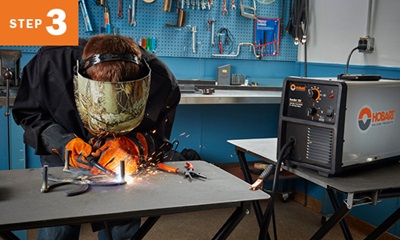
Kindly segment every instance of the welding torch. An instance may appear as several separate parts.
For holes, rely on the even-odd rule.
[[[87,32],[92,32],[93,30],[91,23],[86,6],[85,0],[78,0],[79,5],[82,13],[85,25],[86,31]]]

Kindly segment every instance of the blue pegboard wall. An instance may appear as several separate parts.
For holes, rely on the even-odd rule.
[[[194,10],[190,7],[185,6],[186,16],[186,23],[185,27],[166,27],[166,23],[177,24],[178,14],[176,13],[177,1],[173,1],[170,12],[163,12],[164,0],[156,0],[152,3],[147,3],[142,0],[136,0],[136,27],[132,26],[128,23],[128,6],[132,4],[132,0],[123,0],[123,17],[118,19],[118,0],[109,0],[105,2],[109,8],[111,28],[111,33],[116,33],[133,38],[140,44],[142,38],[148,38],[155,37],[157,41],[157,46],[155,52],[158,56],[175,57],[214,58],[222,58],[220,57],[213,57],[212,54],[219,54],[217,33],[220,28],[227,28],[232,34],[234,38],[234,42],[232,48],[233,52],[224,51],[223,54],[237,54],[238,44],[243,42],[250,43],[254,43],[254,20],[240,15],[240,0],[235,1],[236,10],[231,9],[232,0],[226,0],[227,14],[222,15],[222,1],[213,0],[214,7],[210,9],[200,10],[196,5]],[[80,37],[87,38],[100,33],[100,28],[104,26],[104,7],[96,4],[92,1],[86,0],[86,5],[93,30],[92,32],[86,32],[85,25],[79,8],[79,33]],[[280,48],[278,56],[264,56],[262,60],[293,61],[297,61],[297,47],[293,43],[293,39],[285,31],[280,41]],[[282,0],[278,0],[270,4],[263,4],[256,1],[256,15],[268,18],[281,18],[282,8]],[[240,47],[240,52],[236,59],[256,59],[251,48],[246,46]],[[211,47],[211,29],[208,30],[208,20],[215,20],[215,45]],[[192,34],[191,30],[192,26],[196,26],[197,30],[196,35],[196,43],[195,52],[193,52],[192,45]],[[283,20],[283,27],[287,24],[289,12],[289,6],[285,3],[285,16]],[[36,52],[39,47],[25,47],[20,47],[23,52]],[[251,7],[254,5],[252,0],[243,0],[243,5]]]

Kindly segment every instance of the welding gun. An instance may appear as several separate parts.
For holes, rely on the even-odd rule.
[[[85,2],[85,0],[78,0],[79,5],[83,16],[86,30],[86,32],[91,32],[93,31],[91,23],[89,17]]]

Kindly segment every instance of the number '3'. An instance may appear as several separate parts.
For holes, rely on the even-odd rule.
[[[66,16],[65,12],[61,9],[53,9],[48,12],[47,17],[49,17],[53,18],[52,25],[53,23],[53,26],[47,26],[46,29],[51,35],[53,35],[57,36],[62,35],[66,32],[67,28],[67,26],[65,22],[64,21],[66,17]],[[57,25],[58,27],[56,30],[54,27],[54,25]]]

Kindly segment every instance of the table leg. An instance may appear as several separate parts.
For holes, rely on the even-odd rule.
[[[0,237],[1,239],[10,240],[19,240],[19,239],[15,234],[10,231],[6,231],[8,232],[0,232]]]
[[[238,149],[235,149],[236,154],[237,154],[242,171],[246,182],[247,182],[250,184],[254,183],[253,182],[246,158],[244,152]],[[262,227],[263,217],[263,212],[260,203],[257,201],[253,201],[252,203],[260,229]]]
[[[367,240],[371,240],[378,239],[379,235],[380,236],[394,224],[399,220],[400,216],[400,208],[399,208],[391,215],[381,224],[372,232],[364,239]]]
[[[214,237],[213,240],[218,240],[227,239],[227,238],[239,223],[243,218],[245,215],[249,214],[250,210],[249,211],[250,205],[247,201],[246,203],[241,203],[241,206],[237,207],[236,209],[230,217],[225,223]]]
[[[143,239],[143,238],[154,225],[158,220],[160,217],[161,216],[157,216],[153,217],[148,217],[146,220],[136,233],[131,239],[132,240]]]
[[[328,195],[332,204],[333,208],[335,212],[339,209],[340,203],[333,189],[329,188],[327,188]],[[346,219],[343,218],[339,223],[345,238],[346,239],[353,239],[349,227],[348,227]],[[342,204],[345,205],[347,204]]]
[[[334,226],[344,218],[350,210],[350,208],[348,205],[344,204],[343,205],[339,207],[324,225],[315,233],[311,239],[312,240],[319,240],[323,238],[333,227]]]

